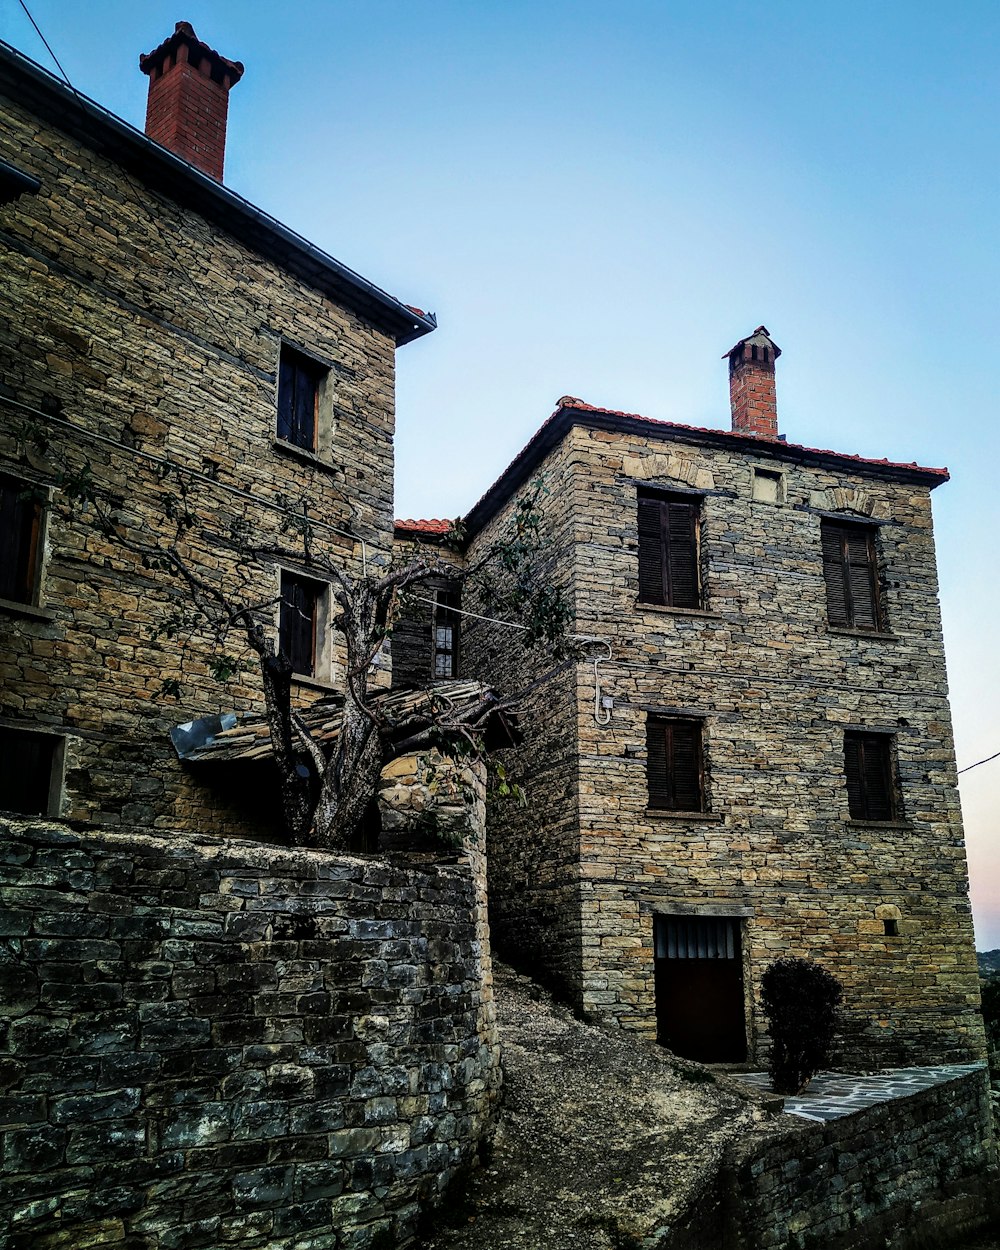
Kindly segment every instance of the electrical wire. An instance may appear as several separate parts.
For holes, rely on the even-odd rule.
[[[193,289],[223,338],[228,344],[234,355],[245,364],[242,349],[236,337],[231,334],[227,325],[220,317],[197,282],[191,281],[189,289]],[[21,6],[83,112],[89,112],[88,103],[74,85],[27,7],[25,0],[18,0]],[[187,269],[174,247],[169,233],[161,230],[153,214],[147,210],[149,223],[157,232],[158,243],[166,247],[175,263],[182,269]],[[145,207],[148,197],[129,172],[124,166],[119,166],[120,173],[136,195],[137,202]],[[348,531],[324,524],[321,528],[353,538],[361,543],[363,569],[367,575],[367,550],[364,541]],[[248,370],[250,376],[270,405],[274,399],[273,393],[253,370]],[[191,475],[205,481],[214,482],[208,475],[199,475],[195,471],[184,469]],[[237,494],[235,488],[222,488]],[[72,427],[81,433],[80,427]],[[122,447],[126,445],[113,444]]]
[[[958,770],[958,776],[973,769],[997,759],[1000,758],[1000,751],[990,756],[980,760],[963,768]]]
[[[87,430],[74,422],[59,418],[22,402],[0,395],[0,402],[25,411],[42,418],[49,424],[61,427],[88,440],[113,447],[135,457],[186,475],[215,489],[281,515],[294,519],[301,519],[302,514],[282,505],[259,497],[248,491],[222,482],[208,474],[180,464],[168,458],[138,449],[106,435]],[[363,553],[365,549],[365,541],[352,531],[331,525],[317,518],[309,517],[308,523],[316,528],[349,538],[361,544]]]
[[[21,6],[83,112],[89,112],[86,100],[76,88],[23,0],[18,0]],[[224,339],[229,345],[237,359],[242,360],[243,354],[241,346],[217,313],[196,281],[189,283]],[[185,269],[168,232],[160,230],[152,213],[147,210],[149,223],[156,230],[158,242],[166,246],[175,264]],[[368,553],[365,541],[353,533],[316,521],[315,525],[328,531],[350,537],[361,544],[362,574],[367,578],[368,568]],[[135,194],[137,203],[145,205],[148,197],[126,169],[120,165],[120,173]],[[254,371],[248,372],[270,405],[274,397]],[[204,481],[215,483],[215,479],[191,470],[182,470]],[[235,488],[221,487],[235,494],[241,493]],[[292,517],[297,514],[276,507]],[[244,493],[243,498],[252,498]],[[72,427],[79,431],[80,427]]]
[[[25,0],[19,0],[20,6],[28,18],[32,26],[59,70],[63,78],[74,94],[78,94],[62,65],[52,49],[24,1]]]

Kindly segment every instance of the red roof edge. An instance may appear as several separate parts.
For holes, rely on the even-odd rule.
[[[595,421],[638,423],[655,434],[698,442],[705,440],[714,445],[737,446],[742,450],[773,458],[793,460],[800,457],[808,461],[830,461],[846,468],[869,469],[880,475],[922,481],[931,489],[950,479],[949,469],[924,467],[913,462],[903,463],[820,449],[718,428],[693,426],[646,417],[639,414],[593,406],[574,396],[564,396],[559,399],[555,410],[464,517],[469,536],[475,534],[560,440],[577,416]]]
[[[397,519],[394,523],[394,529],[396,534],[417,534],[442,536],[448,534],[453,528],[456,522],[445,519]]]
[[[709,427],[699,427],[651,418],[632,413],[593,406],[573,397],[565,396],[558,401],[553,417],[563,410],[577,411],[616,418],[622,418],[638,421],[660,427],[697,434],[720,435],[739,440],[748,446],[762,447],[762,440],[758,436]],[[903,470],[938,477],[943,481],[950,479],[949,469],[920,466],[915,462],[895,462],[886,458],[876,459],[863,457],[859,455],[809,447],[809,446],[768,439],[763,443],[770,448],[826,456],[853,463]]]

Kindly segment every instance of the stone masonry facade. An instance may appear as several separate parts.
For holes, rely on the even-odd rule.
[[[350,574],[387,566],[391,549],[395,346],[433,326],[380,293],[228,192],[92,105],[88,109],[37,69],[6,52],[0,60],[0,158],[40,185],[0,206],[0,323],[0,475],[45,498],[36,582],[30,602],[0,602],[0,729],[49,735],[58,748],[50,815],[105,825],[130,824],[168,830],[192,825],[221,835],[266,832],[251,803],[232,801],[178,764],[167,734],[173,725],[204,715],[262,710],[257,660],[233,631],[220,647],[209,633],[178,626],[176,618],[189,601],[178,578],[129,551],[127,539],[170,540],[178,507],[189,509],[197,524],[183,535],[182,552],[195,572],[239,601],[269,605],[277,626],[280,569],[295,573],[303,508],[315,541]],[[320,380],[314,452],[276,436],[279,357],[289,349],[304,356]],[[316,671],[295,685],[296,698],[304,702],[337,687],[341,659],[329,620],[329,590],[320,586]],[[102,536],[91,511],[72,504],[68,484],[83,471],[90,474],[126,534],[125,544]],[[232,550],[237,532],[241,543],[293,553],[242,568]],[[208,661],[211,656],[239,665],[233,679],[221,684]]]
[[[507,957],[549,980],[581,1010],[652,1037],[658,1035],[656,924],[722,920],[738,932],[747,1059],[761,1062],[767,1051],[766,1021],[760,1009],[760,975],[771,960],[787,954],[817,960],[845,985],[839,1059],[872,1066],[982,1058],[984,1045],[938,602],[930,492],[945,474],[795,448],[778,440],[676,426],[597,410],[569,398],[468,517],[470,559],[503,523],[528,483],[540,477],[548,489],[540,496],[555,573],[574,603],[573,633],[593,639],[580,663],[534,692],[523,710],[525,741],[507,770],[530,795],[527,807],[497,809],[490,817],[490,893],[495,942]],[[637,499],[647,489],[696,502],[701,607],[672,608],[639,601]],[[821,539],[824,520],[861,522],[875,535],[882,619],[875,631],[836,627],[828,622]],[[698,720],[703,754],[703,811],[657,811],[650,802],[646,721],[658,716]],[[891,820],[851,819],[845,776],[845,733],[877,732],[892,744],[896,809]],[[511,631],[470,621],[465,635],[465,661],[502,689],[538,672]]]

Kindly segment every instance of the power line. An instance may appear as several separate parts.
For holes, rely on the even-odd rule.
[[[303,513],[257,496],[251,492],[229,485],[206,473],[190,468],[168,458],[130,446],[109,436],[85,429],[74,422],[59,418],[22,402],[0,395],[0,402],[22,410],[44,419],[47,424],[61,427],[89,441],[107,445],[140,459],[185,475],[210,487],[281,515],[298,520],[302,519]],[[364,539],[352,531],[338,527],[309,515],[308,525],[351,539],[361,544],[363,551],[366,546]]]
[[[997,759],[1000,758],[1000,751],[990,756],[980,760],[957,771],[959,776],[960,775],[973,769]]]
[[[23,0],[19,0],[20,6],[28,18],[30,22],[67,84],[74,93],[78,94],[65,70],[49,44],[34,18]]]
[[[156,232],[158,244],[165,245],[175,263],[182,268],[186,268],[174,247],[168,232],[161,230],[160,225],[153,213],[146,206],[146,195],[124,165],[118,165],[121,174],[136,195],[138,203],[145,209],[149,223]],[[197,282],[192,279],[191,286],[220,333],[223,341],[227,342],[238,359],[243,359],[243,350],[238,340],[218,314]],[[20,4],[53,60],[84,114],[89,112],[87,100],[75,87],[28,9],[24,0],[19,0]],[[269,403],[273,402],[273,394],[255,374],[250,374]]]

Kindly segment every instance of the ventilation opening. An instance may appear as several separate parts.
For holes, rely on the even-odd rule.
[[[895,937],[899,935],[898,924],[898,920],[894,919],[885,919],[883,922],[885,936]]]

